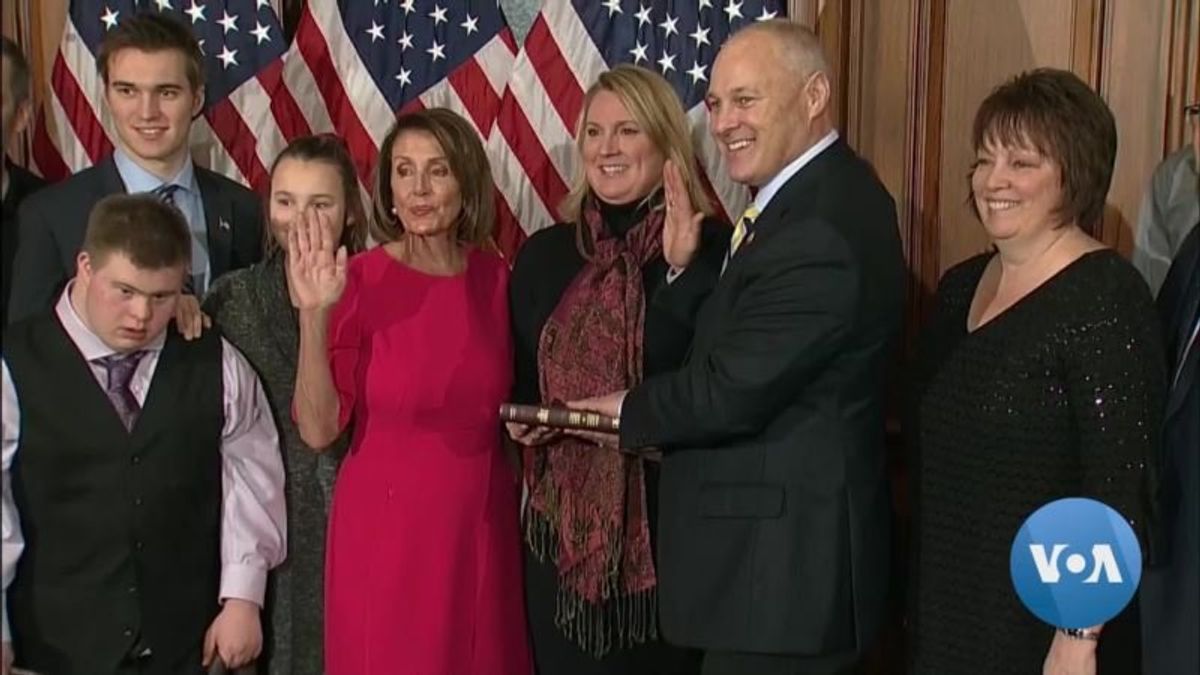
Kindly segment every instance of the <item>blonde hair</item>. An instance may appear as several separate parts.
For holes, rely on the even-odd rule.
[[[578,158],[582,156],[588,110],[596,95],[603,90],[615,94],[658,150],[680,169],[691,203],[696,211],[711,214],[711,206],[702,184],[684,110],[671,85],[659,74],[638,66],[623,64],[602,73],[585,94],[581,114],[575,129],[576,169],[570,191],[560,206],[561,216],[569,222],[580,222],[584,202],[592,192],[587,182],[586,167]]]

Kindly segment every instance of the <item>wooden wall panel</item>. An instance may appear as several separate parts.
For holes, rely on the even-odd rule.
[[[941,186],[938,209],[940,233],[940,270],[944,271],[955,263],[986,249],[988,243],[985,233],[966,205],[969,190],[966,176],[974,156],[970,141],[971,125],[979,104],[996,85],[1022,71],[1038,66],[1071,67],[1071,40],[1074,17],[1072,3],[1064,0],[1022,0],[1002,2],[980,2],[976,0],[948,0],[946,8],[945,83],[943,95],[942,152],[939,174]]]
[[[1105,22],[1104,46],[1099,88],[1116,116],[1119,137],[1118,158],[1105,216],[1104,241],[1126,254],[1131,252],[1138,208],[1152,172],[1163,155],[1170,104],[1167,85],[1171,45],[1169,30],[1171,23],[1171,3],[1134,0],[1112,0]]]

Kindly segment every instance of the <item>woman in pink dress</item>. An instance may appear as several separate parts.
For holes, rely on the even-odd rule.
[[[300,349],[294,410],[302,438],[312,447],[327,447],[352,420],[352,442],[335,484],[327,548],[325,660],[328,675],[527,675],[531,672],[522,592],[517,479],[501,448],[498,407],[509,391],[512,372],[506,265],[486,248],[493,223],[492,181],[485,153],[471,125],[449,110],[432,109],[401,116],[382,144],[375,193],[375,238],[386,243],[347,262],[345,249],[336,249],[329,225],[319,212],[312,212],[292,233],[288,272],[300,323]]]

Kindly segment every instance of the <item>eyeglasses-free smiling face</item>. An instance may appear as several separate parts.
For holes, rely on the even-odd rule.
[[[1029,235],[1058,226],[1060,218],[1057,214],[1063,199],[1062,172],[1057,164],[1027,143],[1015,146],[1002,145],[989,140],[977,153],[971,176],[971,184],[976,210],[990,238],[1000,240]]]
[[[813,79],[800,80],[791,69],[770,66],[768,58],[777,62],[783,58],[772,37],[764,35],[753,38],[731,39],[717,56],[707,97],[710,131],[717,141],[731,178],[742,184],[761,187],[767,183],[795,158],[800,156],[808,145],[812,127],[809,102],[803,94]]]
[[[110,56],[105,97],[114,119],[117,133],[125,149],[137,163],[153,173],[164,176],[178,170],[187,154],[192,118],[199,113],[203,105],[203,91],[193,89],[187,77],[187,58],[182,52],[172,49],[150,52],[124,47]]]
[[[586,113],[581,146],[588,185],[599,198],[611,204],[627,204],[648,196],[662,180],[665,156],[639,124],[615,92],[600,89],[592,99]]]

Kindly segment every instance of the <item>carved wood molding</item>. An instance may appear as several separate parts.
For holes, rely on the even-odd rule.
[[[908,210],[900,219],[907,225],[901,227],[912,281],[909,291],[908,337],[910,343],[928,313],[940,273],[940,240],[939,233],[940,179],[945,51],[946,0],[916,0],[910,32],[914,37],[910,54],[915,74],[912,94],[909,98],[907,116],[910,123],[905,143],[909,174],[905,191],[908,197]]]
[[[1166,112],[1162,149],[1164,156],[1185,142],[1188,131],[1182,113],[1183,106],[1200,101],[1200,0],[1173,0],[1168,31],[1169,44],[1168,57],[1168,89],[1165,102]]]

